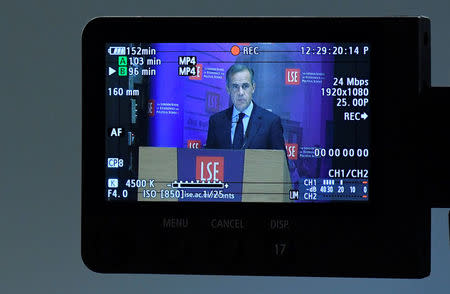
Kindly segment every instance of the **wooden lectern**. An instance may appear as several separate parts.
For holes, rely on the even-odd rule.
[[[243,166],[233,166],[233,170],[243,169],[242,190],[242,202],[288,202],[291,185],[290,174],[288,169],[286,156],[283,150],[248,149],[244,150],[234,150],[233,152],[244,152],[244,162]],[[154,179],[154,187],[150,188],[157,191],[157,197],[144,197],[144,190],[149,189],[148,187],[138,188],[138,201],[179,201],[175,198],[162,199],[158,196],[161,190],[171,190],[171,184],[178,179],[178,157],[177,148],[149,147],[139,147],[139,162],[138,179]],[[202,156],[202,149],[197,149],[197,155]],[[221,149],[215,150],[218,156],[220,156]],[[194,169],[192,180],[195,180],[195,166]],[[234,164],[226,162],[225,164]]]

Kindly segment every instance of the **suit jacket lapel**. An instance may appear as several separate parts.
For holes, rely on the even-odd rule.
[[[252,141],[256,136],[261,125],[261,121],[262,117],[258,107],[253,101],[254,105],[246,131],[244,143],[246,148],[249,148]]]
[[[223,121],[224,129],[224,134],[223,132],[225,143],[227,147],[224,148],[229,149],[230,149],[232,145],[231,144],[231,133],[232,121],[232,117],[233,107],[231,107],[227,109],[227,110],[224,117],[223,116],[224,122]]]

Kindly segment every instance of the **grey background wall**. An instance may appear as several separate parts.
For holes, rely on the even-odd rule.
[[[91,272],[83,264],[80,257],[81,89],[81,30],[92,17],[104,15],[114,16],[137,15],[154,16],[197,15],[243,15],[354,16],[426,15],[432,19],[432,81],[434,86],[450,85],[450,0],[404,1],[382,0],[366,3],[354,0],[278,1],[261,0],[257,1],[154,0],[106,1],[99,0],[66,2],[53,0],[27,1],[4,2],[0,11],[0,130],[0,293],[243,293],[447,293],[450,288],[450,253],[448,236],[447,209],[432,209],[432,273],[429,278],[418,280],[259,277],[132,275],[102,275]]]

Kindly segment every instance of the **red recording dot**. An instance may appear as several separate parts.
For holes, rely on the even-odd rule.
[[[237,55],[240,53],[240,48],[238,46],[234,45],[233,47],[232,45],[231,51],[230,49],[232,55],[236,56]]]

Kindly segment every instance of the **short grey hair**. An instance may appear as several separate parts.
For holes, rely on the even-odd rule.
[[[237,64],[234,64],[227,70],[226,75],[226,82],[227,86],[228,86],[231,75],[236,74],[234,73],[240,72],[246,70],[250,73],[250,78],[253,85],[255,83],[254,78],[254,70],[247,65],[245,64],[235,63]]]

